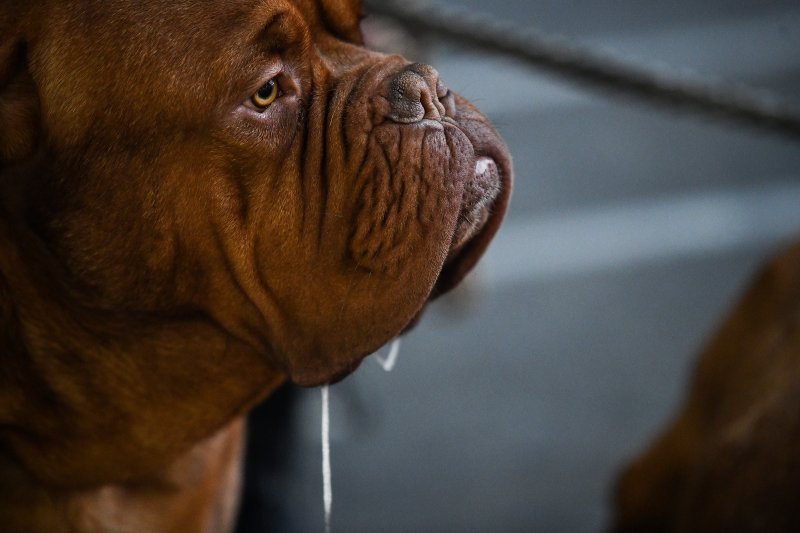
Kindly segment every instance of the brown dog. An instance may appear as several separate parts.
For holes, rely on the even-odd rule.
[[[630,466],[621,480],[617,496],[617,532],[759,532],[772,533],[800,531],[800,510],[796,502],[800,491],[800,299],[800,248],[799,244],[776,258],[759,277],[701,357],[689,396],[680,414],[650,450]]]
[[[221,531],[229,529],[236,505],[243,414],[287,377],[305,387],[337,380],[355,369],[361,359],[409,327],[431,297],[450,288],[474,265],[499,225],[511,191],[511,162],[502,141],[483,116],[444,86],[433,68],[365,50],[361,45],[358,0],[30,0],[0,0],[0,479],[2,528],[23,531]]]

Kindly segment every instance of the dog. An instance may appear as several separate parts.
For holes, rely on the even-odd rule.
[[[767,264],[700,357],[689,394],[679,414],[650,448],[627,468],[617,484],[615,531],[619,533],[648,532],[800,532],[800,514],[796,500],[800,490],[800,344],[800,243],[780,254]]]
[[[429,300],[455,286],[475,264],[501,223],[513,186],[511,159],[499,135],[474,106],[447,88],[433,67],[365,49],[359,29],[361,8],[359,0],[30,0],[0,0],[0,500],[0,525],[12,531],[228,531],[237,509],[244,414],[286,380],[308,387],[334,382],[354,371],[362,359],[415,323]]]

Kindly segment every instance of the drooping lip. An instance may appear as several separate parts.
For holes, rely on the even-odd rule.
[[[510,156],[507,149],[498,136],[493,143],[476,147],[475,173],[473,183],[481,181],[481,171],[484,178],[490,178],[494,185],[488,187],[488,194],[472,208],[477,211],[480,221],[458,240],[457,231],[449,253],[430,298],[433,299],[455,287],[473,268],[486,250],[500,226],[508,207],[511,196],[513,177],[513,169]]]
[[[486,198],[473,208],[480,210],[483,220],[475,227],[469,229],[469,233],[461,237],[464,242],[458,242],[458,227],[447,259],[428,299],[402,331],[401,335],[414,328],[421,318],[429,302],[449,291],[461,282],[482,256],[502,222],[510,200],[513,176],[510,157],[504,147],[500,147],[492,151],[493,155],[476,155],[475,167],[476,175],[483,170],[483,165],[488,163],[492,166],[486,169],[496,173],[496,185],[494,197]]]
[[[475,156],[473,183],[475,193],[485,192],[483,196],[472,198],[465,192],[462,214],[466,212],[478,213],[482,217],[467,229],[462,242],[456,242],[458,238],[458,226],[454,235],[450,253],[428,299],[430,301],[451,289],[459,283],[480,259],[502,222],[510,200],[512,184],[512,169],[510,156],[501,141],[495,146],[481,151]],[[346,362],[333,371],[328,371],[322,376],[307,376],[298,383],[308,386],[326,383],[336,383],[354,372],[371,352]],[[399,334],[401,335],[413,328],[420,320],[427,305],[427,301]]]
[[[485,226],[491,216],[493,206],[501,191],[501,183],[500,172],[494,159],[486,156],[480,156],[475,159],[473,178],[465,187],[463,203],[450,248],[450,255],[459,250]]]

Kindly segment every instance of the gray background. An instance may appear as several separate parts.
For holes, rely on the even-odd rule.
[[[679,405],[696,354],[760,263],[800,232],[800,144],[703,117],[657,109],[626,98],[587,91],[500,58],[433,41],[424,42],[420,54],[439,69],[448,85],[472,99],[495,121],[515,156],[516,190],[508,220],[478,271],[458,291],[432,306],[422,323],[406,337],[396,371],[386,375],[374,361],[366,360],[359,372],[332,388],[333,532],[426,532],[599,531],[609,524],[612,483],[622,465],[645,446]],[[796,1],[508,0],[491,2],[472,0],[457,3],[518,23],[562,35],[639,64],[767,88],[798,104],[800,94],[800,5]],[[323,531],[318,389],[298,392],[281,467],[262,478],[283,531]]]

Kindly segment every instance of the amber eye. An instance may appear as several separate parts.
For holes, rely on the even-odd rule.
[[[280,89],[276,80],[273,78],[266,83],[251,97],[251,101],[258,109],[263,110],[269,107],[280,95]]]

